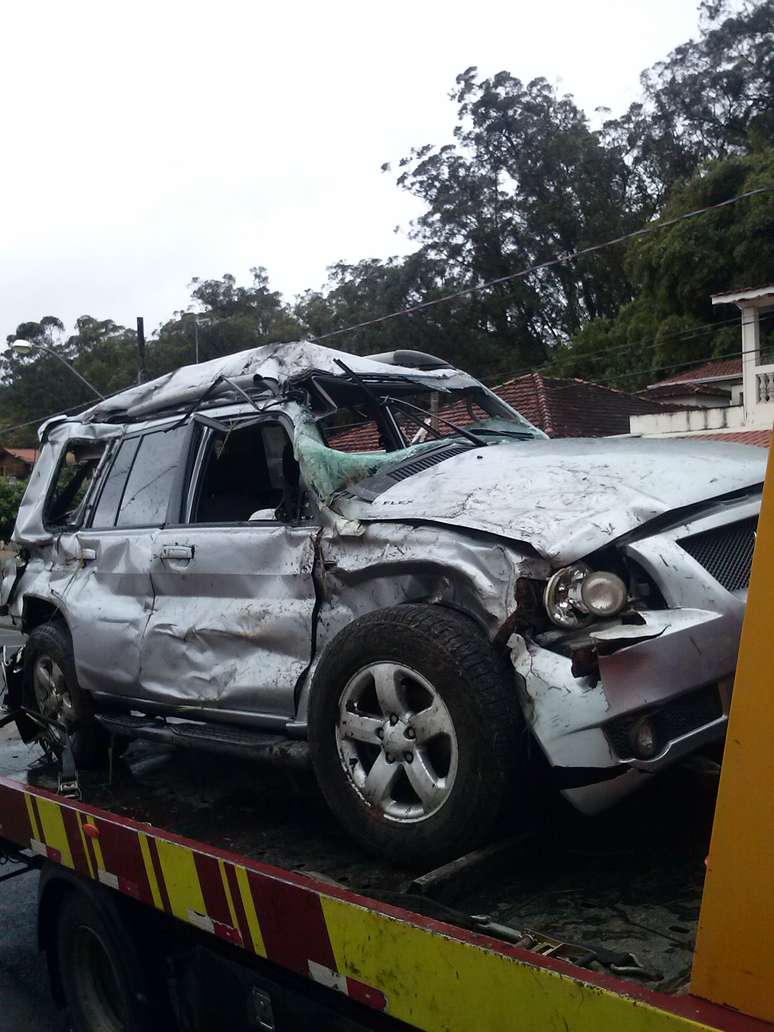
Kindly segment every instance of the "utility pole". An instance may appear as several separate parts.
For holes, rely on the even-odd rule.
[[[138,370],[137,383],[143,383],[147,377],[145,358],[145,350],[144,319],[140,315],[137,319],[137,339],[138,361]]]

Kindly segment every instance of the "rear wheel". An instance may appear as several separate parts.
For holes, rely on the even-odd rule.
[[[512,683],[488,641],[471,621],[456,613],[429,606],[407,605],[363,616],[339,634],[325,653],[315,676],[310,703],[310,741],[312,757],[320,786],[333,813],[368,849],[403,863],[437,863],[459,855],[483,841],[491,832],[513,789],[519,756],[521,717]]]
[[[79,891],[69,891],[65,897],[59,910],[56,935],[57,967],[74,1032],[144,1032],[152,1027],[148,988],[133,940],[120,923]]]
[[[56,620],[33,629],[25,646],[24,661],[24,693],[26,705],[44,718],[46,724],[40,727],[38,741],[52,759],[59,759],[69,739],[76,765],[93,766],[104,758],[108,738],[95,721],[90,697],[79,687],[76,675],[70,634],[62,621]]]

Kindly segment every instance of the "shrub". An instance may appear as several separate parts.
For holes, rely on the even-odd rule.
[[[22,497],[27,486],[27,482],[0,476],[0,539],[8,541],[11,536]]]

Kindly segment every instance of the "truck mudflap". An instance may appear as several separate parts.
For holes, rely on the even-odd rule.
[[[768,1026],[692,996],[668,996],[481,934],[354,893],[310,877],[252,861],[11,779],[0,778],[0,838],[257,956],[420,1029],[471,1029],[526,1030],[570,1027],[578,1032],[626,1029],[635,1032],[714,1029],[759,1030]]]

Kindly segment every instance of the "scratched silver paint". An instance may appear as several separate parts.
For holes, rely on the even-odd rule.
[[[467,451],[395,485],[369,505],[347,500],[341,507],[348,516],[371,520],[428,520],[480,530],[527,543],[557,565],[567,565],[665,512],[762,482],[766,457],[749,447],[707,442],[615,439],[508,440],[494,446]]]
[[[275,520],[252,524],[52,533],[41,518],[46,492],[68,441],[114,439],[125,431],[124,419],[158,421],[159,409],[195,403],[217,376],[271,378],[280,391],[312,369],[337,373],[336,351],[301,343],[257,349],[179,371],[100,403],[77,420],[50,423],[42,429],[45,442],[19,514],[14,537],[29,559],[9,610],[17,623],[30,623],[25,606],[41,600],[63,614],[72,633],[79,679],[98,699],[109,697],[141,709],[264,726],[302,737],[318,660],[338,632],[364,613],[407,602],[443,604],[465,612],[510,654],[514,670],[513,690],[543,751],[554,766],[611,769],[621,776],[565,792],[579,808],[592,813],[622,797],[655,770],[719,733],[725,717],[670,744],[654,761],[620,762],[602,730],[604,721],[710,683],[731,684],[745,599],[725,592],[679,545],[680,538],[718,524],[735,522],[758,510],[754,488],[763,481],[765,456],[756,449],[721,444],[632,440],[504,441],[465,452],[395,484],[369,503],[344,490],[363,477],[365,465],[336,452],[325,457],[325,477],[320,477],[320,443],[309,414],[296,400],[260,402],[295,427],[295,453],[308,488],[321,484],[306,519],[290,527]],[[544,580],[556,569],[613,544],[638,562],[656,580],[669,608],[642,613],[641,641],[627,643],[624,625],[606,630],[608,640],[620,632],[621,648],[600,658],[600,681],[572,677],[568,658],[517,631],[502,639],[514,610],[517,578]],[[468,375],[450,369],[418,372],[348,355],[340,356],[359,373],[396,375],[452,387],[476,384]],[[650,520],[697,504],[684,523],[649,532]],[[162,559],[163,548],[193,546],[190,562]],[[224,403],[212,415],[256,414],[246,403]],[[712,500],[752,488],[747,500],[731,503]],[[7,600],[15,571],[5,570],[2,598]]]

